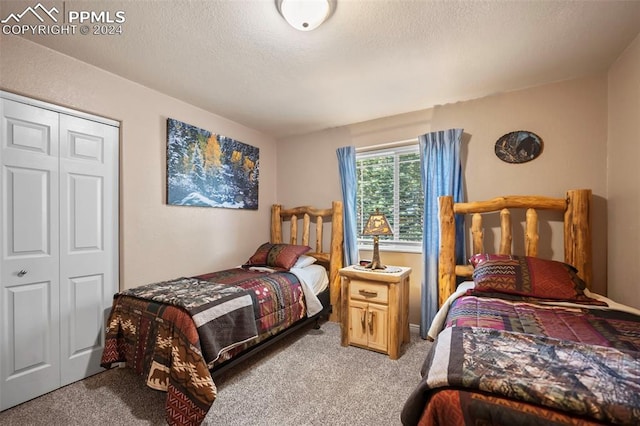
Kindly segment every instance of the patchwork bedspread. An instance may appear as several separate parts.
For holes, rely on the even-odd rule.
[[[216,397],[217,391],[209,370],[212,366],[229,358],[231,353],[258,342],[278,330],[285,328],[306,315],[302,288],[297,278],[291,273],[267,273],[235,268],[191,278],[183,278],[128,290],[116,295],[107,324],[106,342],[101,362],[106,369],[116,362],[124,362],[137,373],[146,376],[148,387],[167,392],[166,416],[169,425],[197,425],[201,423]]]
[[[582,343],[612,347],[623,350],[640,351],[640,318],[632,314],[614,310],[596,309],[541,304],[523,301],[471,296],[466,296],[456,300],[451,306],[446,322],[446,327],[480,327],[545,336]]]
[[[405,405],[402,414],[403,424],[435,425],[515,424],[544,425],[640,424],[640,316],[618,310],[597,308],[600,302],[584,306],[559,305],[518,296],[463,291],[464,295],[453,301],[443,322],[444,330],[438,334],[421,370],[422,380]]]
[[[172,280],[150,284],[120,292],[124,296],[130,296],[162,303],[174,305],[187,311],[193,320],[200,338],[200,345],[206,362],[210,363],[218,359],[220,353],[233,347],[257,337],[257,330],[254,314],[252,297],[249,291],[237,286],[221,284],[196,278],[180,278]]]
[[[640,352],[595,345],[587,345],[575,342],[502,330],[477,327],[454,327],[445,329],[438,337],[423,368],[423,379],[406,403],[402,413],[403,424],[417,424],[423,414],[424,408],[433,390],[450,388],[481,392],[515,401],[519,401],[544,407],[584,418],[588,421],[603,422],[613,424],[640,424]]]

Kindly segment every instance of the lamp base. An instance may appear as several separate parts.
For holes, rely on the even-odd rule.
[[[370,262],[364,266],[364,268],[374,270],[385,270],[387,267],[379,262]]]
[[[376,234],[373,239],[374,244],[372,261],[363,267],[367,269],[378,270],[383,270],[387,267],[381,263],[379,253],[379,238]]]

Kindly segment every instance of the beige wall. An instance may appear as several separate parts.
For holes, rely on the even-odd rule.
[[[594,290],[601,293],[606,292],[606,205],[607,76],[603,74],[595,76],[467,101],[329,130],[299,137],[278,141],[278,174],[277,178],[278,198],[284,202],[304,199],[313,204],[316,199],[324,202],[341,197],[335,149],[350,144],[361,147],[414,138],[427,132],[454,127],[464,128],[463,145],[464,174],[467,199],[484,199],[507,194],[536,194],[563,197],[567,189],[592,188],[594,196],[593,222],[594,242],[598,255],[594,260]],[[544,150],[540,157],[532,162],[516,165],[502,162],[494,155],[494,143],[502,135],[513,130],[529,130],[539,135],[544,140]],[[411,279],[410,323],[419,323],[419,302],[421,275],[420,254],[382,252],[381,257],[384,263],[412,266],[414,270]],[[551,242],[541,246],[541,254],[559,260],[563,258],[561,218],[548,229],[541,229],[543,233],[552,235]],[[487,240],[491,240],[491,232],[487,232]],[[370,253],[361,253],[365,258]]]
[[[121,121],[120,207],[121,211],[121,287],[127,288],[159,280],[208,272],[244,262],[257,246],[269,238],[270,205],[275,202],[275,140],[256,131],[50,50],[15,36],[0,36],[0,89]],[[260,148],[260,180],[259,211],[225,209],[166,206],[166,121],[169,116]]]
[[[640,308],[640,284],[637,278],[640,273],[640,105],[640,36],[638,36],[610,69],[608,81],[609,86],[608,137],[608,217],[609,241],[608,270],[609,296],[616,300]]]

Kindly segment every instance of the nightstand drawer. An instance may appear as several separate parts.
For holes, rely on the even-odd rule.
[[[376,303],[388,303],[388,286],[384,284],[378,284],[368,281],[352,280],[350,284],[350,298],[360,300]]]

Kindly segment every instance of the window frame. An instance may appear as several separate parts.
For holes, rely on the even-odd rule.
[[[362,159],[386,156],[393,156],[394,164],[394,198],[393,202],[394,216],[392,223],[394,224],[394,239],[396,234],[396,230],[400,223],[399,219],[400,215],[399,208],[399,182],[400,178],[399,167],[400,156],[404,154],[413,153],[419,154],[419,146],[417,138],[412,140],[361,149],[356,149],[356,170],[358,173],[359,169],[357,162]],[[381,238],[379,241],[379,251],[422,253],[423,240],[417,241],[386,240]],[[358,230],[357,242],[359,250],[373,250],[373,242],[371,238],[364,238],[360,233],[360,229]],[[359,203],[360,198],[357,194],[356,202]],[[418,183],[422,188],[422,182]]]

